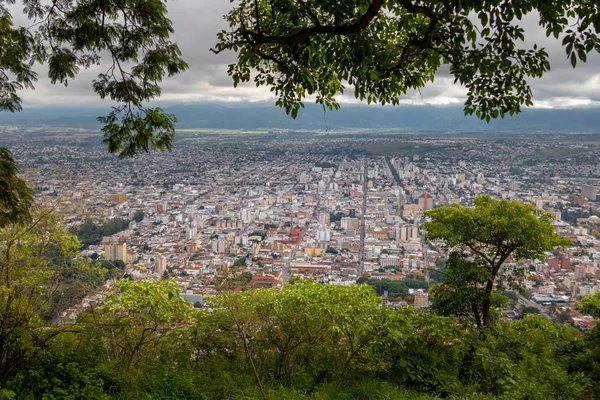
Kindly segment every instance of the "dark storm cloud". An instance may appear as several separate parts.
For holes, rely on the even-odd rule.
[[[251,83],[234,89],[227,72],[227,65],[235,61],[235,53],[227,52],[216,55],[208,50],[216,44],[216,33],[228,27],[222,16],[234,5],[227,0],[175,0],[168,3],[169,15],[175,30],[173,38],[179,45],[184,57],[190,66],[189,70],[173,78],[166,79],[163,83],[163,95],[159,103],[165,104],[186,101],[257,101],[272,98],[268,88],[257,88]],[[590,56],[587,63],[578,65],[576,70],[572,70],[559,40],[546,38],[545,31],[538,26],[536,15],[529,15],[518,23],[525,29],[525,41],[521,46],[528,49],[535,43],[548,51],[552,68],[543,78],[530,80],[536,105],[549,107],[600,103],[600,57],[596,55]],[[40,69],[40,80],[36,86],[37,91],[22,93],[25,105],[52,104],[87,104],[95,106],[109,103],[99,100],[92,90],[91,82],[105,67],[95,67],[79,74],[67,87],[50,85],[44,69]],[[436,81],[420,91],[411,92],[402,97],[402,103],[463,103],[466,90],[453,82],[447,68],[443,67],[436,76]],[[357,102],[350,87],[338,99],[342,102]],[[13,7],[13,15],[19,24],[30,25],[19,11],[20,7]]]

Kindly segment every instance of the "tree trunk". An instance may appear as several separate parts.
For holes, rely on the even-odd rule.
[[[488,326],[490,322],[490,313],[491,299],[490,299],[494,281],[495,279],[495,275],[488,281],[486,285],[486,296],[483,302],[482,309],[482,326]]]

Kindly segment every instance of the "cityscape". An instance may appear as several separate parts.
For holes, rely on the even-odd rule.
[[[80,256],[116,264],[119,270],[110,280],[60,315],[64,321],[102,300],[113,282],[122,278],[159,280],[170,276],[177,282],[182,296],[199,308],[207,308],[207,298],[226,290],[240,291],[253,288],[281,288],[291,280],[310,279],[328,285],[350,286],[365,282],[375,287],[383,307],[429,307],[429,289],[440,282],[439,272],[448,256],[443,242],[425,240],[423,211],[454,204],[470,206],[479,194],[526,203],[552,214],[555,231],[573,241],[573,247],[557,249],[544,260],[509,260],[527,270],[519,283],[522,290],[509,292],[510,304],[501,311],[502,318],[515,319],[532,312],[560,322],[568,322],[584,332],[594,326],[594,318],[575,310],[575,302],[599,290],[600,230],[600,198],[598,194],[600,139],[596,134],[520,134],[416,133],[323,131],[285,132],[184,130],[179,135],[173,152],[147,154],[133,159],[120,159],[107,153],[96,134],[84,129],[40,128],[4,126],[0,132],[0,145],[10,148],[39,201],[51,203],[64,214],[67,225],[84,243]],[[89,235],[89,229],[111,223],[119,227],[105,234]]]

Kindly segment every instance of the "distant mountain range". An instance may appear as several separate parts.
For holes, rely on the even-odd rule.
[[[198,128],[221,129],[272,130],[283,129],[300,130],[355,129],[400,129],[426,131],[492,131],[496,130],[569,132],[600,132],[600,108],[544,109],[526,109],[521,114],[486,123],[472,116],[463,116],[462,106],[423,106],[405,105],[393,107],[358,105],[342,105],[341,110],[324,112],[322,107],[312,104],[301,110],[296,121],[286,114],[283,110],[267,103],[241,105],[236,103],[196,103],[166,107],[164,111],[177,115],[179,121],[177,127],[181,129]],[[22,125],[26,126],[47,125],[60,127],[99,128],[100,124],[96,122],[96,117],[108,113],[108,108],[102,109],[52,107],[54,108],[29,108],[20,113],[0,113],[0,124]]]

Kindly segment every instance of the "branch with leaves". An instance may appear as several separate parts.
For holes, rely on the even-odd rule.
[[[33,89],[33,83],[39,78],[32,68],[36,63],[47,64],[50,82],[68,85],[69,79],[74,79],[81,68],[99,65],[107,59],[109,67],[93,81],[93,89],[102,99],[107,98],[116,104],[108,116],[97,118],[103,125],[104,141],[110,151],[124,157],[152,150],[171,150],[173,145],[176,119],[173,115],[166,114],[159,108],[148,107],[147,103],[161,94],[161,80],[167,76],[173,76],[187,69],[178,46],[169,39],[173,31],[172,22],[167,18],[166,0],[109,0],[77,2],[70,0],[54,0],[48,3],[37,0],[23,0],[24,12],[33,23],[30,27],[15,27],[7,8],[0,3],[0,111],[19,111],[23,108],[16,90]]]
[[[369,102],[399,104],[399,98],[411,90],[418,90],[433,82],[436,73],[445,63],[456,81],[468,89],[464,111],[486,121],[520,112],[522,106],[531,106],[533,95],[528,80],[540,77],[550,69],[548,54],[536,45],[529,49],[524,48],[525,31],[518,23],[527,14],[537,14],[540,26],[546,29],[546,36],[561,39],[574,68],[578,60],[585,62],[589,53],[600,49],[599,37],[600,27],[597,8],[587,1],[563,0],[549,4],[532,1],[509,2],[495,1],[470,2],[455,0],[436,2],[417,0],[382,1],[378,0],[356,0],[341,2],[333,0],[241,0],[225,17],[231,28],[218,33],[214,54],[229,50],[237,52],[237,62],[230,65],[228,71],[235,85],[252,80],[259,86],[269,86],[278,98],[276,103],[295,118],[306,96],[316,95],[316,102],[332,109],[340,107],[335,98],[350,86],[356,98]]]

